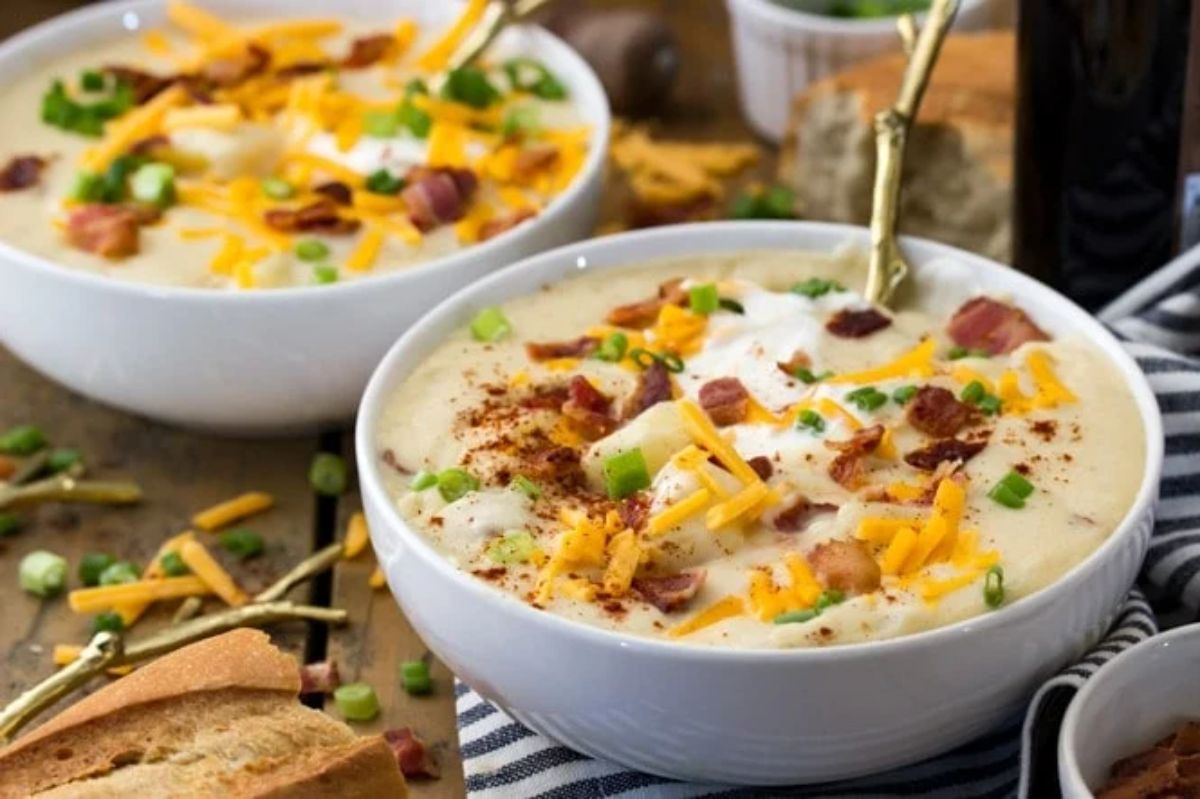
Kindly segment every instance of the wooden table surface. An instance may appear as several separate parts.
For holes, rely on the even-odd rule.
[[[209,504],[249,489],[268,491],[277,498],[277,507],[247,524],[268,542],[265,556],[244,564],[227,564],[250,591],[263,586],[304,555],[338,537],[359,499],[353,492],[338,500],[315,499],[306,481],[307,468],[314,453],[325,449],[352,457],[347,430],[289,440],[231,440],[171,428],[107,408],[64,390],[25,366],[0,346],[0,430],[28,422],[42,427],[57,445],[79,447],[95,476],[134,478],[146,488],[146,501],[128,509],[48,505],[30,514],[23,531],[0,542],[0,704],[52,672],[51,651],[56,643],[84,643],[88,636],[88,618],[70,613],[63,598],[43,602],[18,590],[17,567],[24,554],[36,549],[51,549],[75,564],[86,551],[106,551],[144,564],[164,538],[187,528],[190,515]],[[369,556],[339,564],[331,577],[294,592],[294,598],[346,608],[353,618],[349,627],[329,631],[300,624],[279,625],[271,630],[274,641],[309,661],[336,657],[344,680],[367,680],[377,689],[384,710],[379,721],[358,728],[365,732],[410,725],[431,744],[444,772],[439,780],[413,784],[416,798],[463,796],[463,779],[457,751],[451,674],[431,657],[386,591],[372,591],[366,581],[374,566]],[[739,117],[723,0],[652,0],[626,4],[652,8],[667,16],[680,41],[683,63],[673,102],[652,122],[656,133],[690,139],[753,139]],[[0,22],[0,37],[79,4],[70,0],[33,0],[8,9]],[[431,658],[435,687],[432,697],[412,699],[401,690],[397,669],[401,660]],[[605,219],[620,215],[621,188],[613,186],[605,199]],[[138,625],[136,636],[169,619],[170,609],[163,608]],[[765,176],[773,171],[773,155],[768,149],[754,174]]]

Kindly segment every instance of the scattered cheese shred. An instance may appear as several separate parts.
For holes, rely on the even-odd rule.
[[[720,529],[731,524],[755,509],[769,496],[770,491],[764,482],[758,481],[747,486],[729,499],[709,509],[706,515],[706,527],[710,530]]]
[[[1037,387],[1036,402],[1040,407],[1051,408],[1056,407],[1061,404],[1071,404],[1077,402],[1077,398],[1058,378],[1054,371],[1051,356],[1043,350],[1033,350],[1027,355],[1025,363],[1031,374]]]
[[[917,533],[913,528],[905,526],[897,530],[882,558],[880,565],[881,574],[891,576],[898,575],[915,547],[917,540]]]
[[[432,127],[428,139],[428,147],[427,164],[431,167],[450,167],[461,168],[467,166],[466,141],[467,141],[466,128],[458,124],[445,121],[436,121]]]
[[[901,569],[905,573],[914,573],[925,565],[934,551],[944,539],[952,540],[956,537],[965,504],[965,491],[958,481],[944,478],[939,484],[934,499],[932,512],[918,536],[917,541]]]
[[[470,244],[480,241],[484,225],[494,217],[494,211],[492,206],[485,202],[477,200],[470,207],[466,215],[454,225],[455,235],[461,243]]]
[[[362,512],[356,512],[351,517],[348,523],[344,544],[344,559],[352,559],[365,550],[369,544],[369,531],[365,516]]]
[[[988,393],[995,393],[995,385],[991,379],[976,370],[964,365],[955,365],[951,371],[951,377],[961,384],[968,384],[972,382],[979,382]]]
[[[223,238],[221,247],[210,262],[209,268],[214,274],[227,275],[232,275],[246,248],[244,239],[236,234],[226,233]]]
[[[843,374],[830,378],[827,382],[833,384],[854,383],[852,384],[872,383],[895,378],[916,377],[929,377],[934,373],[933,358],[936,346],[935,340],[931,337],[924,340],[913,349],[887,364],[857,372]]]
[[[669,530],[679,526],[687,519],[703,510],[708,504],[713,495],[706,487],[700,489],[672,505],[650,518],[647,529],[651,535],[661,535]]]
[[[106,124],[102,142],[84,152],[82,160],[84,168],[94,172],[101,172],[119,155],[129,150],[136,142],[157,132],[169,110],[185,103],[189,97],[183,86],[173,85],[160,93],[143,105],[130,111],[123,116]]]
[[[856,537],[870,543],[882,546],[887,546],[902,529],[913,527],[915,519],[900,517],[864,517],[859,523],[856,533]]]
[[[679,400],[678,405],[685,427],[691,437],[714,456],[737,478],[745,484],[761,482],[758,475],[720,434],[702,409],[689,400]]]
[[[468,4],[454,24],[431,47],[418,57],[417,65],[420,69],[431,72],[439,71],[445,68],[450,58],[463,40],[480,21],[488,5],[488,0],[469,0]]]
[[[365,181],[364,176],[337,162],[314,154],[303,152],[295,152],[288,155],[286,160],[310,167],[316,171],[322,172],[332,178],[347,184],[350,188],[361,188]]]
[[[217,504],[194,515],[192,521],[195,526],[210,532],[254,514],[264,511],[273,506],[274,500],[271,495],[263,492],[249,492]]]
[[[384,242],[384,231],[377,226],[368,225],[356,246],[351,253],[346,262],[347,268],[356,271],[366,271],[371,269],[377,259]]]
[[[165,113],[162,124],[163,129],[168,132],[193,128],[208,128],[226,132],[234,129],[243,119],[241,108],[233,104],[214,104],[180,108],[172,108]]]
[[[706,316],[694,313],[673,303],[664,303],[659,313],[655,325],[650,332],[655,346],[671,350],[680,356],[687,356],[699,351],[708,321]]]
[[[169,553],[177,553],[184,543],[194,540],[195,534],[189,530],[168,539],[161,544],[153,559],[143,568],[142,580],[147,580],[161,578],[166,576],[162,568],[161,563],[163,556]],[[114,606],[113,610],[120,615],[126,628],[131,627],[150,606],[152,602],[132,602]]]
[[[143,46],[152,54],[161,57],[167,57],[172,54],[173,49],[168,39],[162,31],[156,30],[150,30],[143,34],[142,39]]]
[[[642,556],[642,549],[633,530],[627,529],[614,536],[609,544],[609,561],[604,574],[603,581],[604,590],[614,596],[621,596],[628,592],[633,578]]]
[[[923,580],[920,585],[920,592],[923,599],[927,601],[932,601],[940,598],[947,594],[969,585],[981,577],[982,573],[976,569],[947,578],[938,580]]]
[[[743,601],[739,596],[730,595],[719,600],[670,630],[668,636],[674,638],[686,636],[730,618],[744,614],[745,610]]]
[[[371,574],[368,580],[369,586],[374,589],[380,589],[386,586],[386,577],[381,568],[376,567]]]
[[[138,602],[150,602],[210,594],[211,590],[207,583],[198,576],[190,575],[179,577],[168,577],[100,587],[78,589],[68,594],[68,603],[72,611],[79,613],[98,613],[120,606]]]
[[[202,580],[210,589],[230,606],[239,607],[249,602],[250,598],[235,582],[213,557],[203,545],[194,540],[186,542],[180,547],[179,555],[196,576]]]

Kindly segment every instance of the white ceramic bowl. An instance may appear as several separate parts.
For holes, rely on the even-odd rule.
[[[138,285],[63,267],[0,242],[0,342],[28,364],[71,389],[111,405],[171,423],[231,433],[283,433],[347,422],[374,366],[404,328],[453,291],[514,260],[589,235],[597,217],[611,119],[603,89],[587,64],[562,42],[540,28],[507,31],[507,43],[541,58],[568,86],[584,120],[593,127],[590,153],[574,183],[534,220],[492,240],[410,269],[337,285],[242,292]],[[0,73],[8,80],[57,54],[118,36],[125,27],[154,27],[164,23],[163,0],[126,0],[96,4],[37,26],[0,45]],[[340,0],[338,14],[380,24],[409,16],[424,26],[445,26],[458,12],[459,4],[418,0]],[[204,7],[237,22],[272,16],[329,16],[331,6],[323,0],[204,0]]]
[[[731,33],[737,66],[740,100],[746,119],[759,134],[777,143],[785,134],[793,98],[812,82],[880,53],[900,49],[895,17],[846,19],[798,11],[769,0],[726,0],[731,20]],[[999,8],[1012,0],[963,0],[954,25],[956,31],[980,30],[993,26],[1003,18]]]
[[[1073,699],[1064,719],[1058,746],[1058,766],[1061,790],[1067,799],[1088,799],[1105,784],[1114,761],[1146,750],[1187,721],[1200,720],[1200,625],[1193,624],[1175,629],[1144,641],[1117,656],[1098,670]]]
[[[452,566],[403,520],[382,486],[376,438],[381,412],[396,387],[448,336],[483,306],[500,303],[584,270],[600,270],[659,257],[776,248],[829,251],[849,241],[867,247],[866,229],[819,223],[743,222],[678,226],[596,239],[539,255],[495,274],[448,299],[413,327],[391,350],[370,382],[361,407],[356,434],[359,474],[374,547],[396,598],[427,645],[463,680],[529,726],[577,750],[652,773],[693,780],[766,784],[806,783],[867,774],[941,753],[994,727],[1025,702],[1038,684],[1098,639],[1110,623],[1141,562],[1148,539],[1162,456],[1162,430],[1156,402],[1142,374],[1113,338],[1084,311],[1034,280],[976,255],[931,242],[908,239],[902,244],[918,272],[933,258],[950,257],[983,289],[1012,296],[1049,332],[1083,335],[1108,354],[1133,391],[1146,433],[1146,471],[1134,505],[1113,535],[1092,555],[1054,585],[998,611],[943,628],[898,639],[839,647],[785,651],[737,651],[654,641],[586,626],[534,609]]]

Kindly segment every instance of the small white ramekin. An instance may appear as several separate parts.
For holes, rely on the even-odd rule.
[[[1098,670],[1073,699],[1065,716],[1058,744],[1058,767],[1061,790],[1065,799],[1088,799],[1107,782],[1111,767],[1117,760],[1144,751],[1186,722],[1200,720],[1200,625],[1194,624],[1175,629],[1142,642],[1117,656]]]
[[[746,119],[759,134],[772,141],[779,142],[785,133],[793,98],[810,83],[879,53],[900,49],[900,42],[894,17],[863,19],[846,19],[797,11],[768,0],[726,0],[731,20],[731,33],[737,66],[740,100]],[[963,0],[955,22],[956,31],[977,30],[992,27],[996,18],[993,8],[999,0]]]
[[[1081,336],[1103,351],[1133,393],[1145,435],[1145,468],[1135,501],[1111,537],[1056,583],[994,612],[903,638],[819,649],[736,650],[660,641],[590,627],[534,608],[455,567],[402,518],[383,484],[377,433],[383,410],[399,384],[454,331],[461,329],[480,308],[526,295],[585,270],[606,270],[668,256],[726,254],[765,248],[829,252],[849,243],[865,249],[870,239],[867,229],[831,224],[783,222],[725,222],[674,226],[595,239],[540,254],[486,278],[442,303],[408,331],[386,356],[364,394],[356,430],[358,472],[374,548],[393,593],[422,639],[455,674],[528,726],[576,750],[646,772],[682,779],[741,784],[796,784],[859,776],[914,762],[947,751],[1001,724],[1026,702],[1038,685],[1097,641],[1111,623],[1145,555],[1163,456],[1162,423],[1153,393],[1135,363],[1106,329],[1079,307],[1033,279],[974,254],[924,240],[901,239],[917,277],[934,261],[987,292],[1012,297],[1050,333]]]
[[[593,128],[589,154],[574,182],[537,217],[496,238],[408,269],[329,286],[284,288],[250,292],[141,285],[64,267],[0,241],[0,342],[34,368],[67,387],[102,402],[162,421],[224,433],[271,434],[307,431],[349,421],[373,367],[399,335],[424,312],[456,290],[512,261],[589,235],[598,215],[610,125],[608,102],[595,73],[568,45],[540,28],[507,31],[501,43],[541,59],[569,88],[583,120]],[[0,45],[0,73],[8,80],[64,52],[107,41],[127,31],[164,25],[165,0],[116,0],[83,8],[32,28]],[[388,25],[407,16],[425,27],[444,26],[457,15],[460,3],[427,0],[338,0],[336,12],[348,19]],[[282,16],[329,16],[335,5],[323,0],[204,0],[204,7],[235,22]]]

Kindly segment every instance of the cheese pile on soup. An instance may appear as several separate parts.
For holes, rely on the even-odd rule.
[[[416,369],[390,400],[377,439],[387,481],[403,516],[453,563],[522,601],[568,618],[613,630],[685,642],[750,647],[825,645],[896,637],[994,611],[1055,581],[1100,545],[1125,516],[1141,480],[1145,445],[1133,397],[1099,350],[1075,337],[1052,338],[1022,309],[1001,298],[951,291],[933,266],[922,271],[928,307],[891,312],[871,306],[844,285],[862,285],[861,257],[751,251],[739,255],[691,257],[579,277],[479,314]]]
[[[481,63],[448,70],[449,58],[480,19],[486,2],[472,0],[460,21],[446,30],[423,30],[409,19],[367,29],[340,19],[293,19],[237,27],[180,1],[168,4],[169,29],[131,32],[109,43],[68,54],[6,83],[0,97],[8,122],[0,131],[0,240],[48,259],[121,279],[159,284],[239,289],[333,283],[414,265],[499,235],[534,217],[570,184],[586,158],[589,130],[580,124],[566,86],[540,61],[519,55],[497,55]]]

